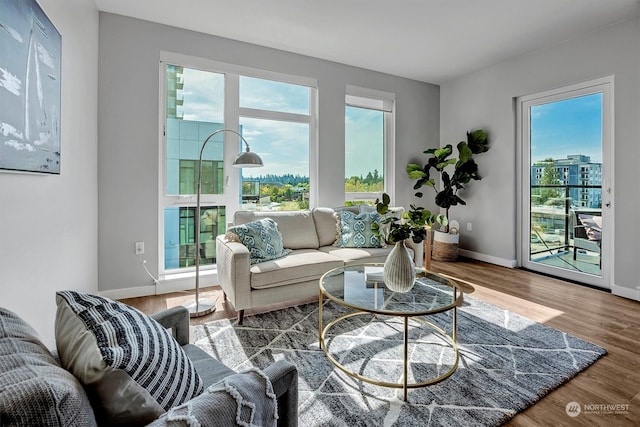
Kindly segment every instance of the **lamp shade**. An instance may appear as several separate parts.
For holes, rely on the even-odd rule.
[[[247,151],[239,153],[236,157],[233,162],[233,166],[239,168],[243,168],[262,167],[263,165],[262,159],[255,153],[250,152],[247,146]]]

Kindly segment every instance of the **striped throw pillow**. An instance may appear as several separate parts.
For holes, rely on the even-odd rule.
[[[56,343],[63,367],[72,372],[90,391],[89,395],[98,401],[98,415],[112,422],[131,424],[150,422],[166,411],[189,400],[202,392],[203,384],[193,364],[173,337],[158,322],[134,308],[107,298],[70,291],[57,292]]]

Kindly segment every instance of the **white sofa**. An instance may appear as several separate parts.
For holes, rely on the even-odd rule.
[[[380,248],[344,248],[333,246],[338,236],[338,216],[333,208],[316,208],[312,210],[298,211],[238,211],[234,216],[234,225],[244,224],[267,217],[275,221],[282,236],[284,247],[291,252],[284,257],[251,265],[249,250],[241,243],[229,240],[223,235],[217,236],[216,243],[218,279],[226,300],[230,302],[238,313],[238,322],[242,323],[244,310],[252,308],[317,296],[319,279],[323,274],[331,269],[346,265],[371,262],[383,263],[392,246]],[[413,257],[417,267],[422,267],[423,259],[423,243],[416,244],[409,239],[406,246],[413,252]],[[358,207],[348,209],[358,211]]]

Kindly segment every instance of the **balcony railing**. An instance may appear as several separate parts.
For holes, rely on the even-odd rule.
[[[536,234],[545,247],[535,249],[531,247],[531,255],[554,251],[554,250],[574,248],[573,241],[573,229],[577,225],[576,214],[581,212],[593,214],[601,213],[601,197],[597,197],[593,200],[585,196],[585,192],[590,195],[591,190],[601,190],[601,185],[583,185],[560,184],[556,185],[531,185],[531,235]],[[537,189],[557,189],[560,194],[552,199],[560,203],[544,204],[534,204],[535,195],[532,193]],[[558,239],[553,242],[544,238],[551,236],[547,233],[541,233],[535,228],[553,230],[553,234],[558,237],[562,236],[562,240]],[[576,206],[572,203],[577,201],[588,204],[593,206]],[[571,193],[572,189],[578,189],[577,197],[572,198]],[[548,243],[553,243],[550,247]]]

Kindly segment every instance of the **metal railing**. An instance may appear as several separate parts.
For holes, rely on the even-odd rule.
[[[581,196],[587,190],[597,189],[602,190],[602,185],[587,185],[559,184],[555,185],[530,185],[531,190],[538,189],[557,189],[564,190],[564,197],[559,197],[562,201],[563,211],[557,214],[563,216],[564,230],[564,244],[552,247],[548,247],[543,237],[539,233],[535,232],[545,246],[545,249],[534,252],[532,250],[531,255],[547,252],[564,248],[574,248],[571,239],[574,224],[571,224],[575,216],[569,213],[582,212],[601,212],[601,197],[599,207],[594,207],[572,206],[571,189],[581,189]],[[551,215],[556,213],[538,210],[539,217],[547,214]],[[531,217],[531,225],[533,225],[533,220],[534,206],[532,205],[530,213]],[[545,206],[538,206],[541,208]],[[530,196],[533,198],[533,194]],[[533,230],[533,226],[530,228]]]

